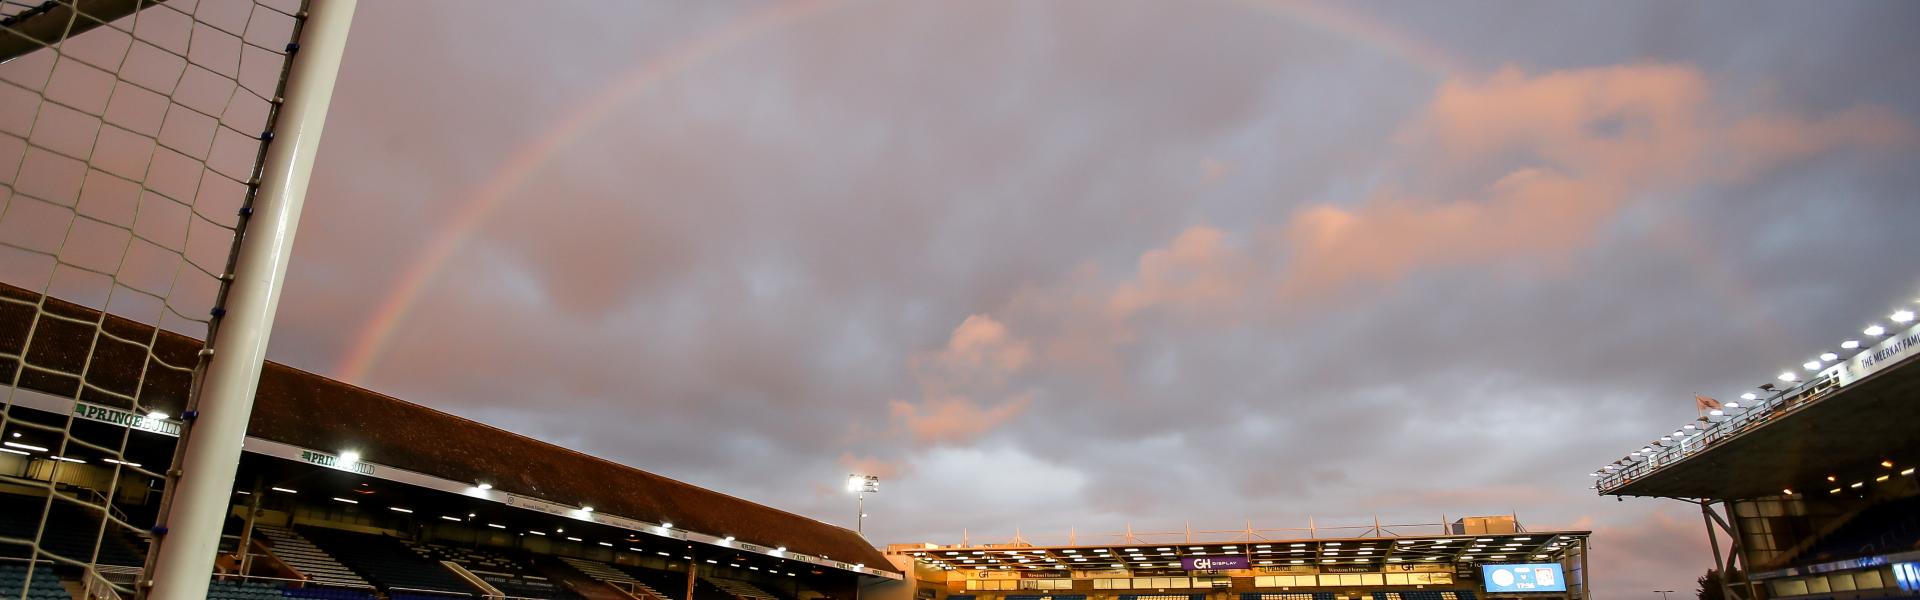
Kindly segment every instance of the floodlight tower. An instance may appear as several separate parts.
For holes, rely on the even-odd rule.
[[[874,475],[849,474],[847,480],[847,491],[857,495],[858,518],[856,522],[856,532],[863,534],[863,526],[865,514],[864,509],[864,496],[871,493],[877,493],[879,477]]]

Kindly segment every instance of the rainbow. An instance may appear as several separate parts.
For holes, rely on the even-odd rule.
[[[639,65],[551,125],[542,135],[513,154],[468,196],[407,266],[354,337],[335,370],[339,380],[362,384],[378,362],[394,334],[448,261],[493,215],[509,195],[572,143],[591,133],[625,101],[686,70],[767,31],[798,24],[848,4],[847,0],[780,0],[694,36],[674,49]],[[1292,1],[1228,0],[1230,4],[1245,6],[1367,46],[1438,77],[1450,77],[1466,71],[1455,54],[1369,16],[1339,7]]]

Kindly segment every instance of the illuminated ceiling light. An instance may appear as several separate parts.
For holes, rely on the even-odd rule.
[[[1896,323],[1907,323],[1913,321],[1915,318],[1915,312],[1908,310],[1899,310],[1890,315],[1889,318]]]
[[[599,542],[599,546],[600,545],[608,547],[612,547],[613,545],[612,543],[606,542],[602,541],[604,542]]]
[[[580,510],[584,512],[590,513],[594,511],[594,508],[590,506],[585,506],[583,505]]]
[[[487,526],[492,528],[501,529],[505,529],[507,528],[503,525],[491,523],[488,523]]]
[[[1899,472],[1900,475],[1905,476],[1909,476],[1914,474],[1915,470],[1914,468],[1909,468]]]
[[[1858,488],[1863,487],[1865,482],[1864,481],[1860,482],[1855,482],[1848,487],[1854,488]]]
[[[1841,343],[1840,346],[1843,349],[1858,349],[1862,344],[1856,340],[1848,340]]]
[[[1797,375],[1791,372],[1783,372],[1776,377],[1781,381],[1790,382],[1795,381],[1798,379]]]
[[[460,522],[462,521],[459,517],[447,516],[443,515],[439,517],[444,520],[456,522]]]
[[[1782,490],[1784,495],[1789,495],[1789,496],[1794,494],[1793,490],[1790,488],[1786,488]]]
[[[1892,468],[1895,464],[1889,460],[1884,460],[1879,464],[1884,468]]]
[[[787,548],[784,546],[780,546],[776,548],[775,552],[779,552],[783,553],[787,551]]]
[[[484,482],[480,482],[475,487],[480,490],[489,490],[493,489],[492,484]]]
[[[296,494],[299,493],[295,490],[286,488],[278,487],[271,487],[270,489],[273,491],[292,494]]]
[[[1303,564],[1307,561],[1303,560],[1301,560],[1295,559],[1297,560],[1292,560],[1291,559],[1290,564]]]
[[[1837,360],[1838,356],[1836,353],[1827,352],[1822,354],[1818,357],[1822,361],[1832,361]]]
[[[655,553],[661,556],[670,556],[670,554],[666,552],[662,551],[657,552]]]
[[[63,456],[53,456],[52,459],[59,461],[76,463],[81,464],[87,464],[87,461]]]
[[[535,534],[534,535],[544,536],[548,535],[544,532],[531,530],[527,533]]]
[[[7,441],[0,444],[5,446],[23,450],[43,452],[47,452],[48,448],[10,441]]]
[[[1826,477],[1826,481],[1833,482],[1837,481],[1837,477],[1838,476],[1830,475]]]
[[[414,512],[413,510],[401,507],[389,507],[389,510],[393,511],[407,514],[411,514]]]
[[[362,457],[359,452],[352,450],[345,450],[338,455],[341,462],[349,465],[360,462]]]
[[[730,543],[734,542],[736,538],[731,535],[723,537],[722,542],[731,544]]]
[[[334,497],[331,499],[342,503],[353,504],[358,504],[358,501],[350,499],[342,498],[338,497]]]
[[[1757,399],[1757,395],[1751,392],[1747,392],[1740,395],[1740,398],[1744,400],[1752,401]]]
[[[1290,547],[1298,548],[1306,546],[1306,544],[1302,543],[1292,543],[1294,544],[1290,544]]]
[[[674,527],[673,523],[669,522],[664,522],[659,526],[664,529],[670,529]]]
[[[101,461],[112,464],[117,464],[132,467],[141,467],[141,463],[136,463],[123,461],[112,458],[103,458]]]
[[[1821,363],[1818,361],[1810,361],[1802,364],[1802,366],[1807,370],[1817,370],[1821,367]]]
[[[22,451],[9,448],[0,448],[0,452],[15,454],[25,456],[32,456],[29,452]]]
[[[1339,542],[1330,542],[1325,545],[1332,547],[1337,547],[1343,545]]]
[[[1884,327],[1876,324],[1868,327],[1862,331],[1864,335],[1876,337],[1883,335],[1886,331]]]
[[[162,420],[170,418],[169,414],[163,411],[155,410],[156,411],[151,411],[147,414],[147,418],[151,419]]]

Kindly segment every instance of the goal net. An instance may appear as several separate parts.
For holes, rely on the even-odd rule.
[[[235,265],[255,236],[245,235],[273,175],[272,146],[285,141],[286,91],[311,7],[301,0],[0,0],[0,398],[0,598],[68,598],[68,589],[82,589],[89,598],[135,597],[149,584],[142,570],[157,534],[162,554],[181,513],[167,513],[167,491],[179,478],[176,451],[200,429],[193,422],[213,359],[239,336],[265,337],[265,329],[232,333],[220,325],[234,295]],[[215,506],[201,498],[202,511],[225,515],[225,498]],[[224,433],[236,457],[243,434]]]

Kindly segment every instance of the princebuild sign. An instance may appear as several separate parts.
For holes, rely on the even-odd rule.
[[[1183,569],[1189,571],[1212,571],[1246,569],[1251,566],[1249,557],[1242,555],[1229,555],[1231,556],[1195,557],[1183,557],[1181,563]]]

